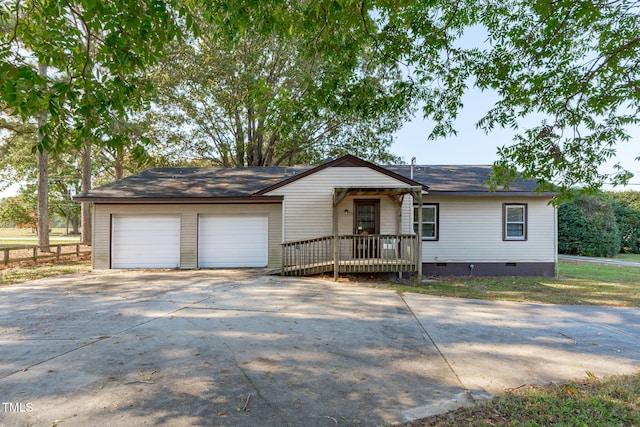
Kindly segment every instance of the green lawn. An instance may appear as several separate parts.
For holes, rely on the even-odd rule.
[[[512,277],[490,278],[469,277],[437,278],[418,286],[409,281],[389,284],[391,288],[400,291],[464,298],[559,304],[640,307],[640,267],[626,267],[560,260],[557,278],[528,278]]]
[[[614,257],[614,259],[625,261],[636,262],[640,262],[640,254],[619,254]]]
[[[37,245],[38,239],[37,234],[28,229],[4,228],[0,228],[0,248]],[[76,243],[80,241],[80,235],[66,235],[66,228],[53,228],[50,233],[50,243],[53,244]]]

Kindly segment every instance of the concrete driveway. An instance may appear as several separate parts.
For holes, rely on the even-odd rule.
[[[340,283],[314,278],[286,278],[262,275],[260,271],[223,271],[145,272],[119,271],[45,279],[0,289],[0,425],[153,425],[288,426],[383,425],[414,419],[477,401],[517,386],[584,377],[587,370],[598,375],[633,373],[640,367],[640,310],[489,302],[432,297]]]

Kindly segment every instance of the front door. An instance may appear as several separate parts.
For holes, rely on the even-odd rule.
[[[354,202],[354,234],[356,235],[354,243],[354,258],[378,258],[378,240],[380,216],[380,199],[362,200],[355,199]]]

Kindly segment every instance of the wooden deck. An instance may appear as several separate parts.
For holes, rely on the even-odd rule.
[[[333,271],[337,268],[339,273],[372,273],[395,272],[417,272],[417,239],[415,235],[351,235],[347,236],[339,236],[337,241],[338,247],[334,248],[334,240],[333,236],[294,242],[283,243],[283,260],[282,275],[302,276],[325,273]],[[333,257],[337,253],[337,260]]]

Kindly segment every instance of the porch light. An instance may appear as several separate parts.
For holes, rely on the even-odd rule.
[[[344,215],[348,215],[349,214],[349,210],[348,209],[344,209]]]

